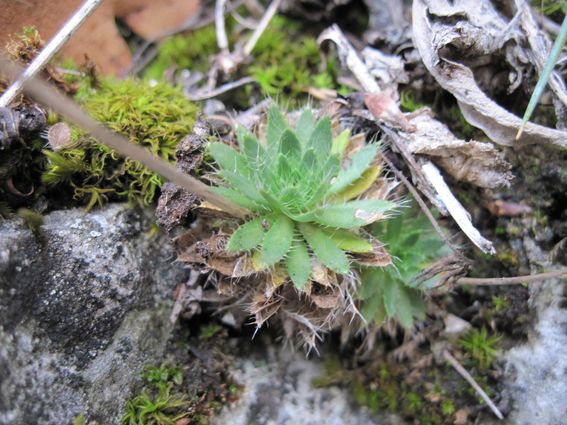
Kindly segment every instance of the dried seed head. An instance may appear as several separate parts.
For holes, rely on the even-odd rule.
[[[59,122],[49,128],[47,135],[48,143],[52,149],[52,150],[57,151],[68,147],[72,145],[71,134],[71,129],[67,124],[63,122]]]

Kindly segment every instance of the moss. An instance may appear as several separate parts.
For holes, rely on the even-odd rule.
[[[509,303],[505,295],[502,295],[498,296],[494,295],[491,300],[495,312],[498,313],[505,311],[508,307]]]
[[[208,340],[212,338],[220,332],[223,328],[219,325],[215,323],[211,323],[202,327],[200,331],[200,336],[198,337],[202,340]]]
[[[44,222],[42,215],[36,212],[26,208],[20,208],[17,213],[19,217],[21,217],[26,225],[32,232],[36,236],[40,234],[41,230],[41,226],[43,226]]]
[[[426,105],[416,100],[414,93],[407,89],[400,92],[400,106],[403,112],[414,112],[426,106]]]
[[[13,58],[24,63],[28,63],[33,60],[41,48],[43,47],[44,43],[37,29],[33,26],[25,26],[20,33],[14,34],[6,44],[5,49],[8,54]]]
[[[257,81],[263,96],[275,97],[284,104],[297,104],[306,100],[308,87],[336,89],[343,93],[348,90],[337,83],[337,66],[332,57],[324,67],[318,47],[314,37],[299,35],[300,26],[298,22],[281,16],[275,16],[258,41],[252,52],[252,59],[249,64],[244,64],[239,71],[241,75],[250,75]],[[161,79],[165,70],[173,68],[202,72],[206,73],[210,67],[209,57],[218,53],[215,30],[213,24],[192,32],[171,37],[160,46],[158,55],[143,73],[144,78]],[[245,90],[247,95],[242,97],[243,91],[231,92],[231,101],[238,103],[243,97],[248,99],[254,89],[248,85]],[[230,18],[227,22],[228,41],[233,41],[231,30],[235,23]]]
[[[458,344],[473,361],[479,370],[487,370],[491,366],[496,354],[497,347],[502,337],[499,335],[489,335],[485,327],[480,328],[482,329],[473,329],[458,340]]]
[[[260,38],[252,53],[254,60],[249,70],[250,74],[258,81],[264,95],[275,97],[276,96],[288,103],[292,103],[298,98],[306,98],[307,88],[311,86],[332,89],[337,89],[335,62],[331,59],[328,63],[326,68],[322,68],[322,62],[318,46],[314,38],[306,36],[297,36],[299,26],[297,22],[276,15],[268,28]]]
[[[217,46],[215,29],[213,24],[191,32],[170,37],[160,45],[158,55],[146,69],[143,73],[144,78],[161,79],[166,70],[174,67],[180,69],[188,69],[195,71],[206,72],[210,66],[209,60],[209,56],[217,53]]]
[[[185,135],[189,133],[196,119],[197,107],[192,103],[186,100],[180,90],[164,83],[151,84],[147,82],[128,79],[120,82],[112,79],[102,79],[96,89],[83,86],[76,97],[93,118],[103,123],[112,130],[125,136],[132,142],[141,145],[154,154],[173,163],[176,146]],[[85,199],[88,208],[102,204],[106,199],[127,200],[138,203],[148,204],[153,201],[159,188],[163,182],[162,178],[139,163],[128,158],[121,158],[111,149],[95,140],[75,127],[72,131],[72,147],[57,152],[45,151],[48,161],[46,169],[42,176],[43,183],[53,186],[72,187],[75,199]]]
[[[563,0],[560,1],[556,0],[532,0],[531,4],[545,14],[548,15],[560,14],[560,12],[567,12],[567,1]]]
[[[326,387],[336,385],[347,388],[356,403],[369,409],[372,414],[388,412],[401,416],[405,422],[426,425],[451,424],[455,419],[454,415],[457,410],[477,403],[478,397],[474,392],[469,391],[470,387],[452,368],[446,369],[445,365],[420,370],[420,379],[408,378],[412,366],[383,359],[382,355],[369,363],[358,364],[351,368],[342,364],[337,356],[330,356],[324,359],[323,374],[312,381],[315,387]],[[485,388],[490,389],[486,379],[481,381]],[[413,376],[417,370],[413,370]]]

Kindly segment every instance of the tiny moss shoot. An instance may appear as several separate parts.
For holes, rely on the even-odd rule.
[[[196,119],[197,107],[186,99],[180,90],[164,83],[151,84],[147,82],[128,79],[120,82],[112,79],[101,79],[97,88],[84,87],[77,93],[77,98],[93,118],[107,125],[110,129],[127,137],[131,142],[144,146],[152,153],[167,161],[174,161],[176,147],[183,137],[189,133]],[[62,185],[73,188],[75,199],[85,199],[88,209],[101,204],[107,199],[128,200],[136,203],[149,204],[153,202],[157,192],[163,181],[160,176],[135,161],[118,157],[114,151],[75,128],[72,132],[72,147],[55,152],[44,150],[48,163],[42,178],[43,182],[52,186]]]
[[[496,355],[498,345],[502,337],[499,335],[490,335],[484,326],[480,329],[473,329],[458,340],[458,344],[472,359],[480,370],[486,370],[491,367],[492,364]]]

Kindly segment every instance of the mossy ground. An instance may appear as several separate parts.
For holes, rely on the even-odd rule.
[[[332,56],[325,65],[314,36],[306,34],[299,21],[275,15],[267,29],[261,36],[252,52],[249,62],[242,65],[237,74],[252,76],[256,81],[258,87],[248,86],[244,89],[231,92],[230,102],[241,108],[249,107],[266,97],[274,97],[284,104],[297,106],[307,101],[309,87],[339,89],[342,93],[349,90],[337,83],[338,65]],[[166,70],[176,70],[187,69],[191,71],[207,72],[211,65],[210,57],[218,53],[214,25],[209,26],[184,34],[173,36],[163,43],[156,58],[143,73],[144,78],[162,79]],[[233,44],[235,38],[232,32],[234,21],[230,18],[227,23],[227,31],[229,35],[229,41]]]
[[[232,378],[229,369],[233,357],[228,348],[228,330],[215,322],[204,322],[189,329],[184,326],[171,341],[169,358],[175,360],[159,365],[148,365],[142,374],[142,388],[139,394],[127,402],[121,424],[126,425],[205,425],[210,424],[210,419],[224,407],[237,400],[242,389]]]

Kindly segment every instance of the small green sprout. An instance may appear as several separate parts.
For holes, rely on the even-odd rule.
[[[44,222],[43,216],[39,213],[26,208],[20,208],[17,212],[18,216],[20,216],[23,220],[26,225],[32,232],[36,236],[40,235],[41,230],[41,226],[43,226]]]
[[[425,107],[425,104],[421,103],[416,100],[413,92],[409,90],[403,90],[400,95],[400,106],[404,112],[414,112],[421,108]]]
[[[477,363],[480,369],[488,369],[491,365],[496,354],[498,344],[502,337],[499,335],[495,335],[489,336],[485,326],[481,330],[473,329],[458,340],[458,345],[466,351]]]
[[[126,411],[121,420],[121,425],[175,425],[176,421],[188,415],[188,412],[178,414],[179,409],[187,405],[187,402],[181,398],[172,397],[170,393],[170,386],[164,386],[160,388],[156,397],[151,397],[146,391],[142,393],[126,403]]]
[[[450,400],[443,400],[441,404],[441,410],[443,415],[446,416],[450,416],[454,414],[456,410],[455,407],[454,403]]]
[[[180,368],[176,366],[171,367],[163,363],[160,367],[150,366],[146,366],[142,374],[142,379],[148,383],[153,384],[157,386],[165,385],[172,381],[176,385],[181,385],[183,381],[183,377]]]
[[[211,323],[206,325],[201,328],[201,330],[199,338],[201,340],[208,340],[212,338],[217,334],[223,329],[222,326],[219,325],[215,323]]]
[[[358,232],[360,228],[385,217],[385,214],[397,207],[396,203],[382,199],[356,199],[369,188],[378,175],[378,168],[372,164],[378,152],[378,145],[374,143],[362,147],[344,161],[350,133],[347,129],[333,139],[330,118],[324,118],[317,122],[309,109],[305,109],[299,118],[295,129],[291,129],[283,115],[274,107],[268,112],[267,135],[265,144],[245,128],[236,129],[240,152],[218,141],[209,145],[208,151],[219,167],[218,174],[228,186],[214,188],[218,193],[252,212],[253,217],[237,228],[228,241],[226,248],[228,252],[253,251],[252,259],[258,270],[264,270],[282,263],[297,289],[303,289],[310,277],[313,259],[317,259],[327,267],[339,274],[348,274],[352,265],[348,253],[371,253],[376,249],[372,239]]]
[[[184,398],[172,396],[171,391],[174,386],[180,386],[183,381],[183,376],[179,367],[163,364],[159,367],[151,366],[147,366],[142,373],[142,379],[148,384],[144,389],[141,394],[126,403],[125,412],[121,419],[121,425],[174,425],[176,421],[188,415],[188,411],[182,412],[188,403]]]
[[[414,318],[422,320],[425,314],[425,307],[423,299],[423,290],[428,288],[428,281],[416,286],[415,281],[416,276],[433,261],[442,257],[446,252],[445,244],[435,232],[425,216],[415,217],[414,208],[407,208],[405,213],[392,217],[386,221],[375,223],[372,227],[372,234],[385,244],[394,261],[392,266],[383,268],[374,267],[362,269],[362,284],[359,296],[363,301],[362,314],[369,321],[381,323],[387,318],[394,318],[407,328],[412,327]]]
[[[507,309],[509,304],[507,299],[505,295],[497,296],[496,295],[492,297],[492,302],[495,312],[499,313]]]

